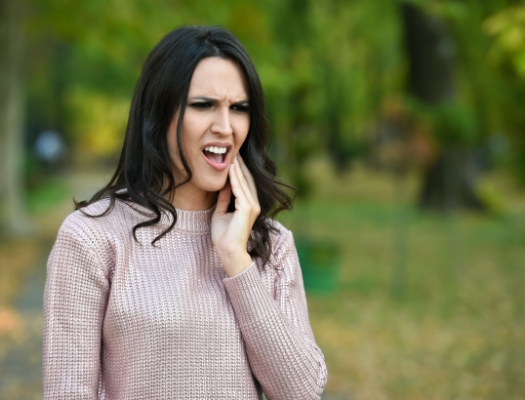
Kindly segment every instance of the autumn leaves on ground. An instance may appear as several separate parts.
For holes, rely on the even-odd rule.
[[[423,213],[406,204],[415,198],[418,182],[415,176],[407,178],[400,198],[394,180],[383,174],[355,168],[338,181],[325,178],[330,175],[322,164],[315,164],[309,172],[319,183],[314,201],[307,205],[298,203],[294,216],[289,222],[295,229],[302,228],[314,236],[333,239],[341,251],[339,288],[332,296],[310,293],[309,298],[310,317],[317,341],[324,351],[329,367],[328,392],[339,394],[342,399],[376,400],[479,399],[525,399],[525,394],[525,269],[525,193],[516,192],[506,177],[496,174],[485,177],[480,184],[481,191],[501,193],[505,199],[498,211],[487,214],[468,213],[453,215]]]
[[[336,290],[329,294],[312,292],[308,294],[311,322],[318,342],[325,354],[329,369],[328,398],[369,400],[394,399],[404,400],[443,399],[523,399],[525,391],[525,297],[522,290],[525,285],[525,195],[497,174],[485,178],[480,187],[497,189],[505,198],[496,213],[447,215],[422,213],[409,205],[417,189],[417,179],[407,178],[400,198],[396,193],[394,180],[387,175],[358,167],[336,179],[324,162],[311,164],[310,176],[322,176],[309,204],[297,202],[296,211],[281,218],[297,234],[332,240],[340,250],[340,272]],[[23,296],[40,295],[46,258],[60,222],[71,209],[69,184],[64,184],[62,199],[34,211],[35,235],[19,240],[4,238],[0,244],[0,377],[0,399],[41,399],[39,378],[41,314],[24,308]],[[17,376],[8,368],[17,368]]]

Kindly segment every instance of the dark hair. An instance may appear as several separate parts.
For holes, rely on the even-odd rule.
[[[104,198],[110,198],[110,204],[103,214],[90,217],[100,217],[109,213],[114,207],[116,199],[129,203],[139,204],[152,212],[152,218],[134,226],[133,235],[136,241],[136,229],[157,224],[161,219],[162,211],[173,215],[171,224],[152,241],[152,245],[174,228],[177,218],[176,210],[170,201],[176,188],[190,180],[192,174],[182,152],[181,129],[191,78],[198,63],[206,57],[219,57],[236,62],[245,75],[250,105],[250,127],[247,137],[239,151],[254,178],[257,188],[261,212],[254,225],[249,247],[251,257],[261,257],[266,263],[270,254],[270,232],[274,229],[268,219],[283,210],[291,210],[294,200],[282,189],[291,187],[276,180],[276,166],[267,153],[269,142],[269,129],[265,113],[263,90],[257,73],[246,51],[238,39],[228,31],[219,27],[185,26],[170,32],[159,42],[146,59],[133,96],[122,152],[115,172],[108,184],[100,190],[88,201],[75,202],[77,210]],[[167,143],[167,132],[176,110],[180,110],[177,126],[177,139],[179,155],[188,178],[182,182],[175,182],[172,172]],[[233,212],[233,195],[229,210]]]

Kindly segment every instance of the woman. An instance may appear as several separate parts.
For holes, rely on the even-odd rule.
[[[267,135],[263,96],[259,78],[244,48],[232,34],[220,28],[184,27],[167,34],[154,49],[146,61],[133,98],[122,154],[112,181],[88,202],[81,202],[62,225],[48,263],[45,297],[43,381],[45,399],[259,399],[263,391],[269,399],[319,399],[327,378],[323,355],[316,345],[309,323],[301,273],[291,232],[270,218],[279,211],[291,208],[291,201],[275,179],[275,168],[266,151]]]

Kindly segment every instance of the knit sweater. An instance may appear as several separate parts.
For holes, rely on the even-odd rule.
[[[211,240],[211,216],[214,211],[177,211],[176,227],[152,246],[151,241],[170,224],[171,216],[163,215],[159,224],[136,230],[138,242],[134,240],[132,230],[135,225],[150,218],[140,207],[117,201],[113,210],[104,217],[90,218],[77,211],[68,216],[62,225],[49,259],[44,299],[43,366],[43,383],[44,399],[158,400],[163,399],[260,399],[263,391],[269,400],[300,399],[319,399],[328,377],[323,355],[315,343],[309,322],[301,272],[292,233],[277,222],[271,222],[280,231],[272,235],[271,259],[265,265],[257,258],[239,275],[228,278]],[[100,214],[107,208],[108,200],[101,200],[83,210],[92,215]]]

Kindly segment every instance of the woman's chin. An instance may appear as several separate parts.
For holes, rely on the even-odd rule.
[[[218,178],[206,180],[205,182],[202,182],[201,188],[206,191],[211,192],[216,192],[221,190],[225,185],[227,181],[227,175],[223,178]]]

